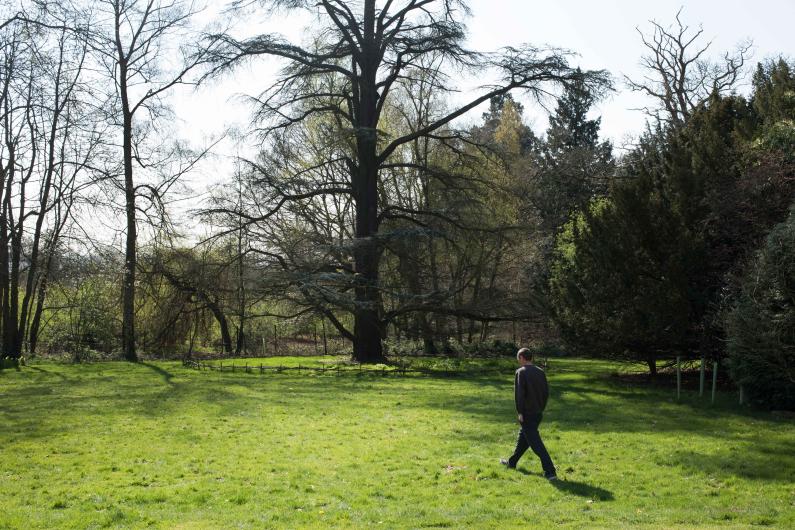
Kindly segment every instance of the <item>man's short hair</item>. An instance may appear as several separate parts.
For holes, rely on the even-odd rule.
[[[528,361],[532,361],[533,359],[533,355],[532,351],[528,348],[522,348],[517,351],[517,360],[521,357]]]

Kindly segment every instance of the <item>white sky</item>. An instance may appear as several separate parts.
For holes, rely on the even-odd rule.
[[[779,55],[795,57],[795,0],[543,0],[471,0],[472,17],[468,21],[471,48],[481,51],[494,50],[502,46],[526,43],[567,48],[580,54],[574,61],[585,69],[606,69],[614,75],[618,92],[595,108],[594,115],[602,115],[602,137],[611,139],[617,147],[642,130],[645,119],[643,114],[635,109],[647,104],[641,95],[628,92],[621,81],[622,76],[639,77],[638,64],[642,51],[636,27],[648,32],[650,18],[668,26],[681,6],[683,22],[694,27],[703,24],[705,39],[712,40],[711,56],[718,57],[722,52],[732,50],[743,40],[752,39],[754,44],[752,62]],[[248,109],[234,98],[235,93],[254,94],[268,86],[278,68],[278,63],[270,59],[260,59],[225,79],[202,87],[195,91],[185,90],[175,93],[172,99],[182,134],[194,142],[218,135],[227,127],[247,128]],[[250,34],[276,31],[299,43],[305,34],[306,18],[297,17],[269,19],[253,16],[237,24],[241,31]],[[224,157],[248,150],[242,143],[227,141],[217,149],[219,158],[204,167],[203,175],[192,178],[194,187],[220,182],[232,172],[232,162]],[[526,105],[527,118],[538,134],[546,130],[547,118],[543,110]],[[212,2],[207,16],[222,6],[226,2]],[[481,111],[475,109],[467,119],[473,121],[479,119]]]
[[[656,0],[652,1],[634,0],[547,0],[542,2],[529,0],[504,0],[500,1],[474,0],[471,4],[474,13],[470,25],[473,45],[489,48],[524,42],[548,44],[568,48],[580,54],[582,68],[607,69],[617,78],[617,92],[609,101],[601,103],[597,110],[602,116],[602,135],[613,140],[618,146],[625,135],[638,133],[643,127],[644,117],[641,112],[630,110],[644,105],[644,98],[630,92],[619,82],[622,74],[634,78],[639,77],[639,59],[643,51],[636,26],[645,32],[650,28],[649,20],[653,19],[666,26],[674,21],[675,14],[682,7],[682,21],[694,28],[703,25],[705,39],[714,42],[710,48],[711,56],[718,57],[722,52],[735,49],[737,44],[749,38],[754,41],[753,62],[778,54],[795,56],[795,0]],[[543,130],[546,126],[546,117],[535,120],[535,128]]]

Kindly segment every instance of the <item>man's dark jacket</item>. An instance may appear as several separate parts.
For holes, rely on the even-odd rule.
[[[525,365],[516,370],[515,377],[515,400],[517,413],[527,416],[538,414],[544,411],[549,395],[547,380],[544,371],[535,365]]]

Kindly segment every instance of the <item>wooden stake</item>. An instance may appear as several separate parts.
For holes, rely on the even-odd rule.
[[[326,330],[325,323],[325,319],[321,320],[322,326],[322,335],[323,341],[324,355],[328,355],[328,348]]]
[[[718,368],[718,363],[716,360],[713,364],[713,371],[712,390],[711,403],[714,404],[715,402],[717,382]]]
[[[676,362],[676,366],[677,388],[677,400],[680,399],[681,391],[681,357],[677,355]]]
[[[705,359],[702,355],[701,359],[700,370],[699,396],[701,397],[703,396],[705,380]]]

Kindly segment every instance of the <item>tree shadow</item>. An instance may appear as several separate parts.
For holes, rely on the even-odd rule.
[[[70,378],[64,375],[56,370],[46,370],[36,366],[27,365],[25,369],[40,373],[49,376],[53,376],[63,381],[70,381]]]
[[[679,465],[691,470],[716,476],[729,474],[751,480],[791,482],[795,465],[795,455],[787,444],[782,444],[770,442],[762,442],[743,450],[733,451],[721,448],[712,454],[699,453],[692,451],[681,450],[674,453],[674,460]]]
[[[150,363],[144,362],[139,362],[138,364],[145,367],[149,368],[163,377],[164,382],[171,386],[173,386],[172,380],[174,375],[162,368],[156,365]]]

